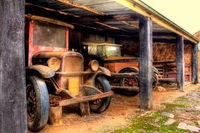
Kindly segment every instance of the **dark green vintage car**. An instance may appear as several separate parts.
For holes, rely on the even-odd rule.
[[[138,57],[128,56],[122,56],[121,51],[121,45],[109,43],[99,43],[83,42],[82,45],[81,49],[82,53],[88,59],[87,63],[88,62],[93,59],[94,59],[98,60],[101,65],[108,69],[112,72],[112,74],[110,82],[112,89],[118,88],[131,91],[139,91],[139,82],[138,78],[139,68],[139,59]],[[157,85],[158,81],[158,70],[154,67],[152,68],[153,74],[153,78],[152,76],[153,81],[152,86],[154,89]]]

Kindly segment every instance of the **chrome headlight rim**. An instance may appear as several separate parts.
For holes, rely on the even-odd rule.
[[[89,63],[89,68],[94,72],[96,72],[99,68],[99,62],[96,60],[91,60]]]
[[[61,60],[59,58],[55,57],[52,57],[48,59],[47,62],[48,67],[55,71],[58,71],[60,68],[61,64]]]

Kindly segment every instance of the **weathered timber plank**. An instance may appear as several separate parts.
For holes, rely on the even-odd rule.
[[[27,131],[26,122],[26,99],[25,78],[24,47],[24,0],[11,1],[7,0],[1,0],[0,3],[0,61],[0,133],[24,133]]]
[[[138,73],[133,73],[135,72],[131,73],[112,73],[111,76],[114,77],[122,77],[120,78],[129,77],[133,77],[138,76]]]
[[[199,83],[198,82],[198,45],[196,44],[195,43],[192,47],[192,82],[195,84]]]
[[[114,95],[113,94],[113,92],[106,92],[104,93],[100,93],[95,95],[85,96],[80,97],[71,99],[63,100],[59,102],[59,106],[66,106],[78,103],[90,101],[98,99],[103,98],[110,96]]]
[[[140,107],[144,109],[150,109],[152,106],[152,21],[149,19],[151,18],[142,18],[144,19],[140,19],[140,35],[139,33],[140,39],[140,54],[139,73],[139,77],[140,99]]]
[[[43,21],[44,22],[48,22],[54,24],[68,27],[72,29],[74,28],[74,26],[70,24],[57,20],[45,17],[33,15],[25,15],[25,17],[29,19]]]
[[[176,78],[159,78],[158,81],[164,83],[176,83]]]
[[[185,73],[185,69],[184,65],[185,67],[184,56],[184,38],[178,35],[177,38],[176,53],[176,57],[177,73],[177,84],[178,88],[182,91],[184,90],[184,85],[185,81],[184,77]]]
[[[68,0],[55,0],[57,1],[67,5],[71,5],[70,6],[85,10],[86,11],[96,14],[101,15],[105,15],[105,13],[94,9],[92,8],[90,8],[86,6],[73,2],[72,2]]]
[[[116,90],[114,89],[119,90],[121,90],[124,91],[122,90],[129,91],[139,92],[139,87],[135,86],[111,86],[112,90]]]

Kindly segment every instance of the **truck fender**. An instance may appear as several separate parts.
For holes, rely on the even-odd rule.
[[[48,66],[42,65],[33,65],[26,68],[26,74],[29,75],[35,75],[35,74],[40,76],[44,78],[51,78],[55,75],[55,71],[54,71],[50,68]]]
[[[86,79],[87,79],[84,84],[88,85],[95,86],[95,80],[97,76],[102,75],[100,76],[110,77],[111,76],[111,72],[107,69],[104,67],[99,66],[99,67],[98,71],[93,74],[89,75]]]
[[[129,71],[138,72],[139,72],[139,68],[135,67],[127,67],[122,69],[118,72],[121,73],[122,73],[129,70]]]
[[[106,69],[108,68],[102,67],[100,65],[98,73],[97,74],[97,75],[101,74],[106,76],[107,78],[107,76],[110,77],[111,75],[111,74],[110,70]]]

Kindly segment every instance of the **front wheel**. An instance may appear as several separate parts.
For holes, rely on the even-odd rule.
[[[26,88],[27,96],[27,119],[28,129],[35,132],[41,130],[46,124],[48,120],[49,106],[49,97],[47,88],[46,84],[43,80],[39,78],[34,76],[31,76],[27,78]]]
[[[111,97],[104,97],[106,98],[99,99],[92,101],[89,102],[91,111],[96,113],[100,113],[105,111],[109,106],[111,101]],[[107,79],[106,78],[102,76],[98,76],[95,81],[95,87],[99,89],[99,90],[103,92],[107,92],[111,91],[111,88],[109,83]]]

